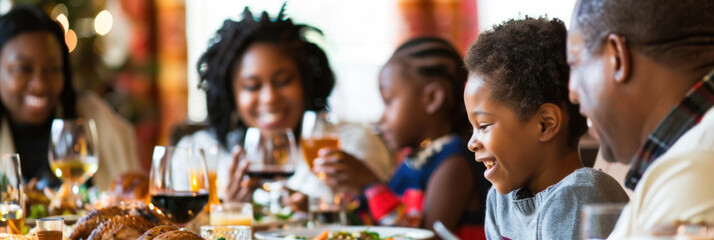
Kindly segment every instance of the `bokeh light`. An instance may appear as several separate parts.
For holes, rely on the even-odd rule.
[[[67,17],[64,13],[60,13],[56,18],[57,21],[61,24],[63,28],[65,33],[67,33],[69,29],[69,21]]]
[[[76,48],[77,42],[78,41],[76,33],[72,30],[71,29],[67,31],[65,35],[65,40],[69,50],[69,52],[71,52]]]
[[[94,23],[94,28],[96,33],[102,36],[108,33],[111,29],[113,25],[113,18],[110,12],[106,10],[102,10],[96,17]]]

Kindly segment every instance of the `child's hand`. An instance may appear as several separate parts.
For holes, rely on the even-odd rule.
[[[314,162],[313,172],[330,187],[343,191],[350,191],[354,193],[361,193],[362,189],[372,183],[379,181],[375,174],[361,161],[356,159],[355,157],[338,149],[329,147],[320,149],[317,157]]]

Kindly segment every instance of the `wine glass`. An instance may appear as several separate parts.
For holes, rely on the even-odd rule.
[[[301,136],[301,141],[300,139],[301,146],[304,156],[304,158],[310,169],[312,169],[314,165],[314,161],[318,156],[319,149],[327,147],[339,148],[339,137],[336,124],[334,122],[330,117],[329,113],[325,112],[306,111],[303,116]],[[324,176],[321,176],[321,180],[324,180]]]
[[[51,171],[59,178],[63,180],[63,184],[59,190],[60,194],[58,197],[68,204],[73,204],[75,209],[81,208],[83,204],[82,200],[78,195],[79,187],[95,174],[98,168],[98,151],[97,132],[95,122],[91,119],[86,119],[79,118],[75,119],[54,119],[51,126],[51,137],[49,151],[49,161]]]
[[[205,160],[202,155],[197,153],[194,149],[188,148],[155,146],[153,156],[150,178],[150,186],[149,190],[152,208],[158,208],[159,212],[166,216],[168,220],[177,225],[184,225],[194,219],[202,210],[207,203],[209,198],[209,190],[208,179]]]
[[[301,138],[301,146],[304,156],[304,158],[310,169],[312,169],[319,150],[326,147],[336,148],[340,148],[340,142],[337,124],[330,113],[323,111],[319,112],[311,111],[306,111],[303,116]],[[317,195],[309,197],[309,206],[310,220],[313,225],[318,224],[332,224],[334,223],[347,224],[346,213],[342,205],[346,201],[343,201],[343,194],[324,185],[318,187]],[[320,180],[325,181],[326,176],[324,172],[316,174]]]
[[[293,175],[295,171],[295,155],[297,151],[294,135],[291,129],[275,131],[262,131],[257,128],[249,128],[246,132],[246,134],[243,148],[246,154],[246,158],[251,162],[248,171],[248,175],[252,177],[256,177],[264,179],[277,179],[289,177]]]
[[[291,176],[295,173],[297,148],[296,147],[294,135],[292,129],[276,130],[261,130],[257,128],[249,128],[246,132],[243,148],[245,152],[245,157],[250,163],[248,170],[247,175],[251,177],[256,177],[266,181],[273,181],[263,184],[263,188],[270,193],[270,211],[275,214],[281,213],[282,208],[281,201],[282,191],[286,178]]]
[[[24,217],[25,215],[23,210],[24,206],[22,178],[19,155],[17,154],[4,154],[0,160],[0,232],[3,232],[13,234],[22,234],[22,230],[24,225]]]

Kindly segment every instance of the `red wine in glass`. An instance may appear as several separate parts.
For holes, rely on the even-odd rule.
[[[179,224],[186,224],[196,217],[202,210],[208,201],[208,192],[171,192],[167,193],[158,193],[151,196],[151,202],[156,207],[172,222]]]
[[[150,195],[152,206],[157,209],[171,222],[178,225],[183,225],[194,219],[203,209],[207,203],[209,198],[209,193],[208,176],[204,156],[193,149],[187,148],[156,146],[154,150],[153,157],[150,180]]]

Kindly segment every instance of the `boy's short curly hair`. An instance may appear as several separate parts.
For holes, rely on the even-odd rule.
[[[532,116],[542,104],[552,103],[564,108],[569,118],[568,144],[577,147],[578,140],[587,130],[586,120],[579,112],[578,107],[569,101],[568,92],[569,68],[566,61],[566,43],[567,31],[563,22],[557,18],[550,20],[544,17],[533,18],[527,16],[521,20],[512,19],[504,22],[481,34],[476,41],[468,50],[465,62],[470,75],[482,75],[484,79],[492,88],[490,99],[504,103],[515,111],[520,120],[524,120]]]

